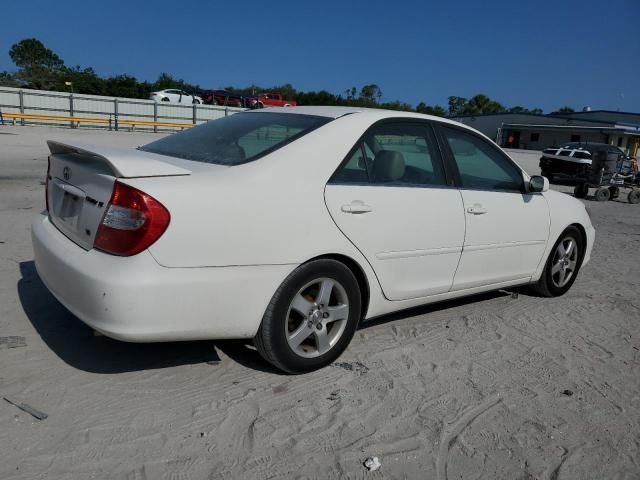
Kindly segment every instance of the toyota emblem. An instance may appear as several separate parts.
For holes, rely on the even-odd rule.
[[[65,166],[63,170],[63,178],[68,181],[71,177],[72,171],[71,173],[71,169],[67,166]]]

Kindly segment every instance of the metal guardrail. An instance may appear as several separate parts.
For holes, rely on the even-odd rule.
[[[71,117],[65,116],[46,115],[13,113],[2,113],[0,110],[0,123],[4,124],[4,117],[13,119],[14,126],[17,119],[26,120],[37,120],[63,122],[69,122],[77,128],[82,123],[107,123],[112,130],[112,121],[111,114],[108,118],[82,117],[75,116]],[[118,130],[118,124],[130,125],[133,129],[137,125],[158,127],[191,128],[195,124],[190,124],[171,122],[156,122],[140,120],[121,120],[115,123],[115,129]]]
[[[20,124],[58,121],[64,123],[69,122],[70,127],[75,128],[79,125],[78,121],[98,126],[104,125],[116,130],[125,125],[131,128],[138,126],[156,131],[160,128],[184,128],[235,113],[245,109],[197,104],[158,103],[152,100],[130,99],[77,94],[62,92],[53,92],[5,87],[0,87],[0,124],[6,123],[4,118],[11,118],[13,123],[18,119]],[[103,121],[90,121],[85,118],[103,119]],[[22,117],[13,117],[19,113]],[[42,117],[60,117],[55,119]]]

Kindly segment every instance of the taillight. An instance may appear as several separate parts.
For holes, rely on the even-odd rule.
[[[45,179],[45,202],[46,210],[48,213],[49,209],[48,188],[48,186],[50,178],[50,168],[51,166],[50,157],[48,157],[48,162],[47,173]]]
[[[112,196],[97,232],[94,243],[95,248],[114,255],[125,256],[134,255],[148,248],[164,233],[170,222],[170,215],[167,209],[159,202],[149,195],[139,190],[116,181]]]

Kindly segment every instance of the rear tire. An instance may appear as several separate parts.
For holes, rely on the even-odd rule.
[[[601,187],[596,190],[595,195],[595,200],[598,201],[606,201],[610,200],[611,194],[609,188],[605,187]]]
[[[584,183],[583,183],[576,185],[574,189],[574,196],[577,198],[586,198],[588,194],[589,189],[588,184]]]
[[[570,289],[574,282],[581,266],[584,251],[584,247],[581,234],[576,227],[570,226],[561,234],[550,253],[543,272],[538,282],[533,286],[533,290],[540,295],[544,297],[551,297],[560,296],[564,294]]]
[[[169,98],[165,97],[164,97],[160,100],[163,102],[169,102],[170,100]]]
[[[284,281],[275,293],[266,310],[254,341],[257,350],[264,359],[276,367],[288,373],[302,373],[312,371],[328,365],[338,358],[348,345],[352,338],[359,322],[361,313],[361,296],[357,280],[351,270],[338,261],[326,259],[312,261],[297,268]]]

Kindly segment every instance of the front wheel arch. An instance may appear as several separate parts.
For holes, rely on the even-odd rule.
[[[582,251],[580,255],[580,264],[582,264],[582,262],[586,253],[588,247],[587,245],[588,241],[587,238],[586,231],[582,224],[576,223],[569,225],[569,227],[575,227],[579,232],[581,236],[581,240],[583,245]],[[565,229],[563,231],[567,229],[565,227]]]

